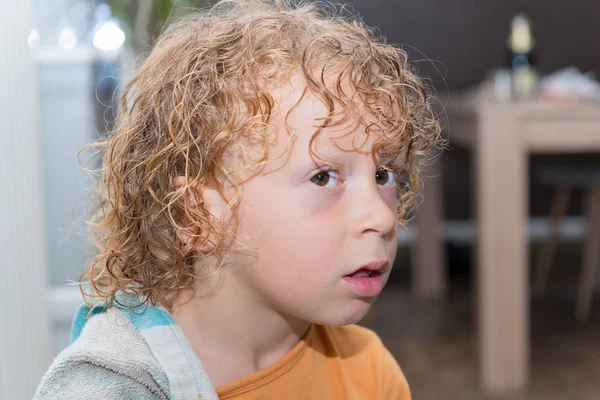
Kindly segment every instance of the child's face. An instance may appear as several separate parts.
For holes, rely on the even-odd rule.
[[[397,236],[396,187],[392,173],[387,174],[378,169],[370,154],[375,137],[370,138],[359,152],[339,150],[336,146],[349,150],[365,142],[364,125],[348,123],[328,128],[320,135],[316,153],[332,164],[346,164],[336,172],[323,170],[327,165],[309,155],[309,140],[319,122],[314,119],[326,115],[326,106],[311,94],[307,99],[293,109],[287,120],[292,132],[297,136],[290,155],[267,165],[263,172],[242,185],[242,201],[240,207],[239,237],[241,242],[251,248],[258,246],[258,256],[233,259],[234,264],[246,266],[235,273],[261,304],[265,304],[285,315],[320,324],[339,325],[357,322],[364,317],[374,299],[386,283],[396,254]],[[297,78],[288,91],[278,97],[279,110],[273,119],[273,127],[278,131],[279,141],[269,148],[269,157],[272,161],[285,152],[288,139],[284,117],[301,96],[305,84]],[[362,277],[369,272],[365,270],[353,277],[349,276],[364,267],[376,270],[374,277]]]

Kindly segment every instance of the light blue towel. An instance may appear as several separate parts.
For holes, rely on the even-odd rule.
[[[207,400],[217,400],[218,398],[199,359],[179,326],[167,310],[160,306],[149,306],[145,309],[140,311],[134,311],[123,309],[118,310],[124,313],[142,335],[156,359],[162,367],[168,377],[171,397],[172,400],[198,399]],[[90,317],[104,311],[103,307],[95,307],[91,313],[88,306],[82,304],[76,314],[71,333],[71,343],[79,337],[89,315]]]
[[[80,393],[89,396],[90,391],[99,398],[111,394],[128,391],[137,398],[140,392],[155,394],[150,398],[162,398],[168,391],[171,400],[187,400],[192,399],[219,400],[202,365],[182,331],[168,311],[161,306],[150,306],[141,311],[111,308],[107,310],[101,306],[95,306],[91,312],[89,307],[81,305],[74,318],[71,335],[72,344],[58,356],[42,380],[35,399],[72,398]],[[158,392],[165,394],[157,397]]]

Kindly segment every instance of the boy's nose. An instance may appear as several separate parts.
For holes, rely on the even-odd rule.
[[[355,216],[353,232],[357,238],[366,234],[375,234],[387,240],[396,233],[397,217],[396,203],[388,204],[382,196],[376,184],[375,184],[367,190],[360,190],[355,196],[353,213]]]

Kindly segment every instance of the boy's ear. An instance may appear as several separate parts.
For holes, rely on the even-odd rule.
[[[211,185],[201,185],[193,182],[190,186],[190,190],[186,192],[185,196],[191,196],[186,203],[193,207],[203,208],[211,214],[214,219],[220,221],[228,210],[227,203],[216,188]],[[179,190],[187,183],[184,177],[181,176],[176,178],[172,182],[173,190]],[[191,238],[184,234],[181,238],[184,242],[188,243]],[[189,221],[182,221],[183,226],[190,226],[193,224]],[[206,229],[210,229],[208,226]]]
[[[203,206],[215,219],[220,219],[227,210],[227,203],[216,188],[212,185],[202,185],[195,183],[191,183],[190,190],[186,195],[192,195],[192,198],[188,199],[190,204],[195,207]],[[172,186],[174,190],[178,190],[186,184],[185,178],[181,176],[176,178],[172,182]]]

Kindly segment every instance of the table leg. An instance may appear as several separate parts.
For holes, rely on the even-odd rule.
[[[523,389],[528,382],[529,339],[528,238],[527,226],[528,204],[528,163],[527,154],[520,143],[514,123],[515,116],[495,109],[482,114],[479,124],[480,135],[476,144],[475,156],[477,235],[476,263],[477,275],[480,366],[482,388],[487,392],[498,393]]]
[[[446,259],[442,234],[443,208],[443,189],[442,172],[443,158],[440,157],[422,172],[423,182],[423,199],[415,219],[417,234],[414,239],[411,251],[412,263],[412,284],[413,292],[417,297],[430,299],[442,297],[447,292]]]

